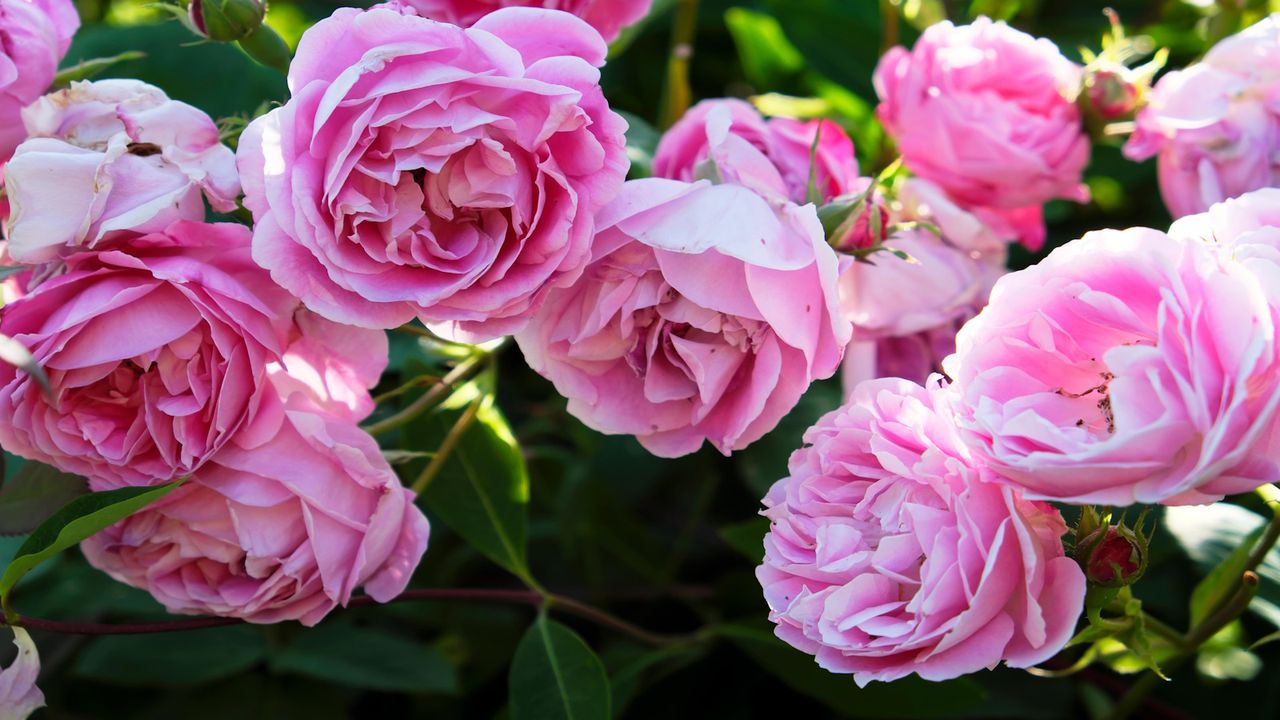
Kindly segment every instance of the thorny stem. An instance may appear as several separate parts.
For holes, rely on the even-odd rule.
[[[433,479],[440,473],[454,450],[474,421],[479,410],[484,397],[480,396],[475,399],[458,419],[443,440],[431,460],[411,486],[413,492],[420,495],[430,484]]]
[[[1164,663],[1165,669],[1171,671],[1193,656],[1203,644],[1246,611],[1256,592],[1260,578],[1255,572],[1280,539],[1280,489],[1269,483],[1256,491],[1272,510],[1274,515],[1248,557],[1238,585],[1212,608],[1198,625],[1188,631],[1177,655]],[[1147,673],[1122,696],[1110,714],[1107,720],[1124,720],[1140,707],[1147,697],[1160,683],[1160,677],[1154,673]]]
[[[409,423],[445,399],[459,385],[478,373],[490,354],[478,353],[460,363],[437,384],[413,402],[394,415],[377,422],[365,426],[365,430],[375,436],[385,434]]]
[[[652,632],[595,607],[561,595],[546,594],[533,590],[517,590],[454,588],[409,589],[390,602],[450,600],[520,604],[540,608],[546,607],[564,612],[632,637],[641,642],[656,646],[665,646],[690,643],[700,638],[699,634],[675,635]],[[243,620],[235,618],[201,617],[188,619],[138,623],[83,623],[19,616],[11,625],[54,633],[80,635],[108,635],[149,634],[188,631],[243,624]],[[363,596],[351,599],[346,607],[355,608],[379,604],[370,597]]]

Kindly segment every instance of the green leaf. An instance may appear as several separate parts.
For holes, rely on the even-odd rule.
[[[140,60],[146,57],[146,53],[138,51],[126,51],[113,56],[88,59],[62,69],[57,73],[53,85],[57,87],[64,87],[73,82],[87,80],[92,78],[106,71],[115,65],[120,63]]]
[[[762,517],[759,517],[719,528],[719,536],[735,550],[754,563],[758,564],[763,561],[764,553],[763,538],[770,528],[769,519]]]
[[[482,392],[485,396],[470,427],[460,440],[439,474],[421,495],[428,508],[480,552],[522,579],[529,580],[526,555],[527,506],[529,501],[529,476],[522,452],[506,420],[494,404],[491,378],[487,374],[457,391],[436,413],[423,420],[434,437],[442,438],[469,404]]]
[[[112,684],[135,686],[204,684],[245,672],[266,658],[267,642],[261,629],[248,626],[229,626],[221,628],[178,633],[104,636],[91,641],[80,654],[73,668],[73,674],[79,677]]]
[[[611,717],[611,690],[604,666],[587,644],[571,630],[541,615],[529,629],[517,648],[510,671],[510,720],[606,720]]]
[[[434,648],[397,635],[391,635],[381,631],[341,624],[324,624],[318,627],[303,631],[286,647],[272,656],[270,663],[272,671],[302,675],[353,687],[389,692],[451,694],[458,692],[458,680],[455,670],[446,657]]]
[[[1232,581],[1238,582],[1244,558],[1251,550],[1266,521],[1263,517],[1242,507],[1227,503],[1218,503],[1213,505],[1166,508],[1163,527],[1172,534],[1195,564],[1206,576],[1193,592],[1192,601],[1193,621],[1215,605],[1224,590]],[[1262,581],[1248,609],[1280,628],[1280,549],[1273,548],[1256,570]]]
[[[805,62],[803,55],[787,38],[781,24],[773,16],[739,7],[725,11],[725,21],[736,45],[743,69],[747,78],[752,84],[761,89],[779,87],[790,77],[804,70]]]
[[[849,676],[830,673],[818,666],[814,658],[788,646],[766,629],[748,625],[718,625],[713,631],[737,646],[763,668],[797,691],[822,702],[837,714],[846,717],[928,718],[959,715],[983,700],[984,692],[974,681],[965,678],[939,683],[928,682],[914,676],[890,683],[874,683],[860,690]]]
[[[7,608],[9,594],[20,579],[42,562],[139,510],[176,489],[183,481],[179,480],[168,484],[151,488],[126,488],[81,496],[68,504],[39,526],[19,549],[15,558],[0,577],[0,600]]]
[[[68,502],[88,492],[86,481],[82,478],[62,472],[50,466],[29,461],[22,465],[0,490],[0,535],[23,535],[31,532]]]
[[[661,135],[652,125],[639,116],[623,111],[617,112],[630,124],[626,134],[626,150],[631,163],[631,170],[628,177],[632,179],[651,177],[653,160]]]
[[[986,16],[994,20],[1012,20],[1022,8],[1022,0],[973,0],[969,10],[970,17]]]

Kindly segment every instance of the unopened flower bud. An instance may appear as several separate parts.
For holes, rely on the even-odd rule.
[[[819,209],[819,216],[827,233],[829,242],[836,251],[851,252],[868,249],[880,245],[887,237],[890,224],[890,216],[882,196],[873,189],[855,196],[838,198]]]
[[[188,9],[188,25],[196,33],[211,40],[221,42],[232,42],[245,39],[254,33],[263,23],[267,7],[263,0],[191,0]]]
[[[1084,570],[1090,584],[1105,587],[1121,587],[1135,583],[1145,571],[1147,563],[1149,538],[1123,525],[1100,528],[1079,542],[1076,550],[1077,558]]]
[[[1140,98],[1140,89],[1126,68],[1100,68],[1090,72],[1085,81],[1087,101],[1100,118],[1107,121],[1114,121],[1131,116],[1137,109]]]

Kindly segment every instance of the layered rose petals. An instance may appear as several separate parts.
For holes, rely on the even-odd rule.
[[[467,27],[474,24],[486,15],[504,7],[533,7],[564,11],[582,18],[600,33],[606,42],[611,42],[617,38],[622,29],[642,19],[649,11],[653,0],[394,0],[415,9],[422,16]]]
[[[22,109],[45,93],[53,82],[60,62],[69,48],[72,36],[81,23],[72,0],[0,0],[0,166],[6,161],[26,135],[20,116]]]
[[[1198,240],[1173,238],[1151,229],[1094,232],[1055,251],[1037,266],[1007,276],[997,283],[988,308],[959,332],[956,354],[943,362],[958,398],[958,417],[974,450],[984,457],[1003,480],[1038,498],[1122,506],[1136,503],[1203,504],[1280,479],[1273,455],[1265,450],[1280,401],[1280,369],[1277,365],[1275,313],[1257,276],[1218,247]]]
[[[488,14],[469,29],[421,18],[406,10],[383,6],[366,12],[343,8],[305,33],[290,72],[291,102],[254,121],[242,139],[238,157],[248,205],[255,215],[254,258],[314,311],[338,322],[376,328],[396,326],[417,317],[448,334],[476,339],[519,330],[551,289],[569,284],[581,273],[589,254],[596,210],[618,192],[627,168],[623,137],[625,122],[609,110],[597,83],[607,49],[596,32],[568,13],[514,7]]]
[[[790,458],[790,476],[776,483],[764,501],[771,528],[765,539],[765,561],[757,571],[779,638],[812,655],[828,671],[852,674],[857,684],[898,679],[914,673],[928,680],[944,680],[1004,663],[1023,668],[1045,661],[1065,646],[1082,610],[1086,582],[1078,565],[1064,554],[1061,538],[1068,528],[1049,505],[1025,501],[1013,489],[989,483],[960,440],[943,391],[893,379],[863,383],[849,405],[824,417],[805,436],[806,445]]]
[[[22,117],[29,137],[18,149],[5,169],[5,187],[11,206],[7,223],[8,255],[22,263],[45,263],[64,255],[131,235],[161,232],[178,220],[200,221],[205,218],[205,199],[218,212],[233,211],[240,188],[232,151],[221,143],[218,127],[205,113],[187,104],[170,100],[161,90],[133,79],[75,83],[68,89],[47,95],[24,110]]]
[[[762,437],[791,409],[814,379],[829,377],[837,368],[851,329],[836,308],[837,258],[824,241],[814,208],[787,204],[778,209],[747,187],[651,179],[629,182],[618,200],[601,214],[601,228],[587,273],[572,287],[555,292],[531,325],[516,337],[529,365],[552,381],[569,400],[569,410],[588,425],[607,434],[634,434],[647,449],[663,457],[695,452],[706,440],[726,455]]]
[[[250,257],[248,229],[239,225],[180,222],[163,234],[143,236],[115,249],[69,256],[62,274],[43,282],[35,291],[5,306],[0,317],[0,334],[14,338],[28,348],[48,375],[54,392],[48,398],[28,375],[0,362],[0,442],[7,451],[88,477],[97,489],[162,482],[191,473],[237,433],[246,431],[262,416],[268,364],[278,361],[291,338],[296,301],[278,288]]]

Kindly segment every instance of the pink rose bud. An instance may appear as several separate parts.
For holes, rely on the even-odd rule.
[[[826,243],[813,205],[774,204],[750,188],[734,184],[689,183],[653,178],[628,182],[619,198],[601,212],[591,263],[577,283],[552,293],[544,307],[516,338],[529,366],[551,380],[569,400],[568,410],[593,429],[612,434],[632,434],[652,453],[671,458],[697,451],[705,440],[727,456],[767,434],[796,404],[813,381],[836,373],[851,329],[837,308],[838,258]],[[775,172],[772,196],[785,196],[785,187]]]
[[[22,108],[35,101],[48,90],[55,78],[59,64],[67,52],[73,35],[81,23],[72,0],[0,0],[0,65],[6,69],[0,72],[0,166],[6,161],[26,135],[20,116]]]
[[[987,482],[984,471],[959,438],[944,390],[936,385],[928,389],[896,378],[860,384],[849,404],[825,416],[804,435],[805,446],[790,456],[789,475],[773,486],[763,502],[770,527],[764,541],[766,558],[757,571],[778,637],[814,657],[824,670],[851,674],[859,686],[916,675],[928,680],[945,680],[1004,663],[1012,667],[1032,667],[1055,655],[1069,641],[1083,608],[1086,585],[1081,568],[1065,554],[1061,536],[1068,530],[1057,511],[1047,504],[1027,501],[1016,490]]]
[[[866,186],[866,179],[860,178],[852,141],[840,126],[829,120],[800,121],[786,118],[765,119],[749,102],[733,99],[713,99],[697,104],[663,136],[654,155],[653,170],[654,176],[690,182],[700,178],[699,167],[713,156],[713,145],[724,145],[729,139],[717,135],[728,135],[755,148],[779,174],[785,184],[787,198],[796,203],[809,203],[809,185],[813,181],[822,202],[829,202],[840,196],[860,192]],[[722,130],[714,129],[720,124],[726,124]],[[721,114],[729,120],[718,119]]]
[[[265,18],[266,4],[260,0],[190,0],[186,24],[196,33],[212,41],[227,42],[241,40],[250,36],[261,26]]]
[[[583,19],[601,34],[606,42],[612,42],[618,37],[622,29],[640,20],[648,13],[653,0],[397,0],[402,4],[412,8],[425,18],[447,22],[466,27],[472,26],[485,16],[505,7],[529,7],[559,10],[571,13]]]
[[[1105,587],[1120,587],[1132,584],[1140,578],[1146,569],[1149,542],[1129,528],[1122,526],[1109,526],[1097,530],[1077,543],[1078,558],[1090,583]]]
[[[1089,105],[1103,120],[1112,121],[1130,116],[1137,108],[1140,95],[1139,88],[1124,67],[1091,69],[1085,78],[1085,96]]]
[[[1084,203],[1090,197],[1081,177],[1090,155],[1090,142],[1083,128],[1081,115],[1074,102],[1082,69],[1064,57],[1053,43],[983,17],[964,27],[943,21],[926,29],[911,50],[895,46],[884,55],[875,71],[874,82],[881,101],[876,113],[894,139],[908,169],[944,189],[953,199],[968,206],[994,206],[1006,209],[1036,207],[1056,197]]]
[[[1280,63],[1280,15],[1272,15],[1234,36],[1222,40],[1207,53],[1202,61],[1185,69],[1166,73],[1155,85],[1144,108],[1136,116],[1136,130],[1124,147],[1125,155],[1135,161],[1157,156],[1161,194],[1172,216],[1177,217],[1203,212],[1215,203],[1264,187],[1280,187],[1280,131],[1280,80],[1274,70]]]
[[[301,39],[288,79],[295,92],[287,104],[255,120],[241,137],[238,160],[248,207],[255,215],[254,258],[311,309],[337,322],[373,328],[395,327],[418,317],[445,334],[474,340],[513,332],[524,326],[553,289],[568,285],[581,274],[590,256],[597,210],[618,193],[627,170],[623,120],[609,109],[598,83],[607,48],[596,31],[569,13],[514,7],[489,13],[470,30],[425,19],[397,5],[364,11],[344,7],[310,28]]]
[[[44,696],[36,684],[40,670],[40,662],[36,647],[27,631],[21,627],[11,627],[14,634],[14,644],[17,648],[17,656],[9,667],[0,670],[0,718],[7,720],[25,720],[38,709],[45,707]]]
[[[1126,506],[1136,503],[1205,504],[1280,479],[1272,444],[1280,401],[1280,361],[1277,357],[1275,286],[1274,246],[1254,245],[1242,235],[1236,248],[1144,229],[1095,232],[1059,248],[1037,265],[998,280],[987,308],[959,332],[956,353],[942,363],[957,399],[957,416],[969,442],[1002,481],[1024,490],[1029,497],[1075,503]],[[1229,208],[1222,213],[1224,235],[1236,214]]]
[[[170,100],[160,89],[135,80],[110,80],[75,83],[68,89],[47,95],[23,110],[22,117],[29,135],[5,168],[5,186],[11,206],[7,227],[9,256],[23,263],[45,263],[79,249],[100,247],[119,238],[162,231],[178,220],[201,221],[205,216],[205,198],[217,212],[233,211],[240,188],[232,151],[221,143],[218,128],[204,112],[184,103]]]

